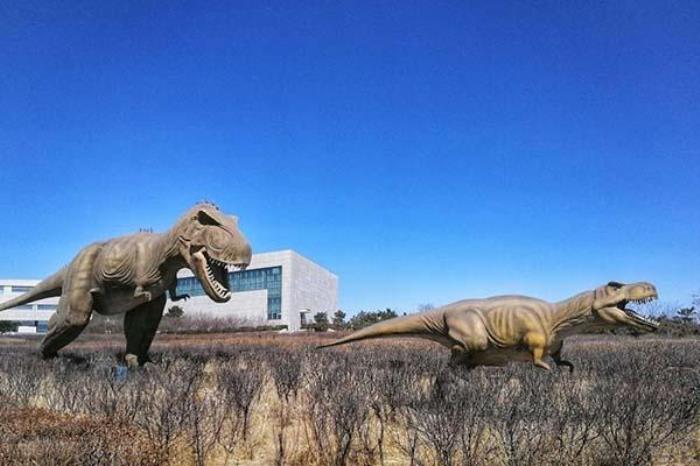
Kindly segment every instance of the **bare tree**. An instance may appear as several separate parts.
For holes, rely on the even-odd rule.
[[[270,365],[274,383],[279,402],[277,409],[276,423],[275,424],[277,444],[277,455],[276,460],[277,464],[285,464],[289,453],[286,448],[287,442],[285,433],[290,422],[290,417],[294,402],[296,402],[297,394],[303,377],[302,368],[303,370],[301,353],[284,350],[279,351],[272,351],[268,353],[268,362]]]
[[[220,400],[228,413],[228,417],[222,424],[217,441],[229,455],[233,454],[238,445],[247,440],[252,406],[259,396],[265,374],[260,366],[255,366],[245,359],[251,356],[250,352],[241,354],[237,357],[221,365],[218,375],[219,381],[219,386],[222,396]]]

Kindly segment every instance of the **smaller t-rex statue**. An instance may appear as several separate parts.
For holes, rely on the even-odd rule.
[[[558,366],[566,366],[573,372],[574,365],[560,357],[564,338],[573,334],[586,332],[596,329],[628,326],[640,332],[654,331],[659,327],[659,323],[638,314],[625,306],[630,302],[646,302],[657,298],[657,291],[653,284],[645,282],[629,284],[610,282],[591,291],[587,291],[560,302],[552,303],[529,297],[513,295],[459,301],[431,311],[396,318],[374,324],[329,344],[318,346],[324,348],[367,339],[390,337],[417,337],[435,341],[451,349],[450,367],[461,365],[470,368],[482,365],[493,366],[505,365],[510,361],[531,361],[535,366],[549,370],[550,366],[543,359],[549,354]]]
[[[171,300],[188,299],[189,295],[176,295],[176,275],[181,268],[189,268],[200,282],[207,295],[216,302],[227,302],[231,295],[227,269],[231,267],[246,268],[251,260],[251,246],[238,228],[237,219],[223,214],[211,203],[199,203],[186,212],[171,229],[161,234],[143,232],[91,244],[82,249],[68,265],[44,280],[27,293],[0,304],[0,311],[49,297],[60,296],[57,310],[50,318],[47,332],[40,345],[41,356],[48,358],[56,356],[58,350],[73,341],[87,325],[93,311],[103,315],[125,314],[124,329],[127,342],[126,362],[131,368],[148,362],[148,351],[158,328],[166,302],[165,291],[169,292]]]

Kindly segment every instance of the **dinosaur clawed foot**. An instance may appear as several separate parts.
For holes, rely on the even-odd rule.
[[[150,358],[146,357],[139,358],[136,354],[127,353],[124,358],[126,365],[129,370],[140,369],[147,369],[150,367],[155,367],[156,365]]]
[[[138,356],[134,354],[126,354],[124,358],[127,366],[130,369],[138,369],[140,366],[138,359]]]
[[[574,364],[568,361],[564,360],[559,360],[561,361],[555,361],[557,366],[558,367],[563,366],[568,367],[569,371],[569,373],[573,373],[574,371]]]

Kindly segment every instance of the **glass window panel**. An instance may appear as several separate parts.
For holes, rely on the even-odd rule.
[[[11,290],[13,293],[24,293],[29,291],[34,287],[32,286],[13,286],[12,285]]]

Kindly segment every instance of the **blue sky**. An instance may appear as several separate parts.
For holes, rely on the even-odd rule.
[[[349,312],[388,307],[409,312],[422,303],[442,304],[459,299],[505,293],[522,293],[555,300],[610,280],[656,282],[663,300],[686,303],[700,290],[700,105],[700,5],[696,2],[302,2],[26,2],[0,5],[0,210],[3,214],[0,277],[40,277],[55,271],[88,242],[136,231],[140,226],[164,230],[194,201],[210,199],[237,216],[255,251],[293,248],[336,272],[341,280],[340,307]]]

